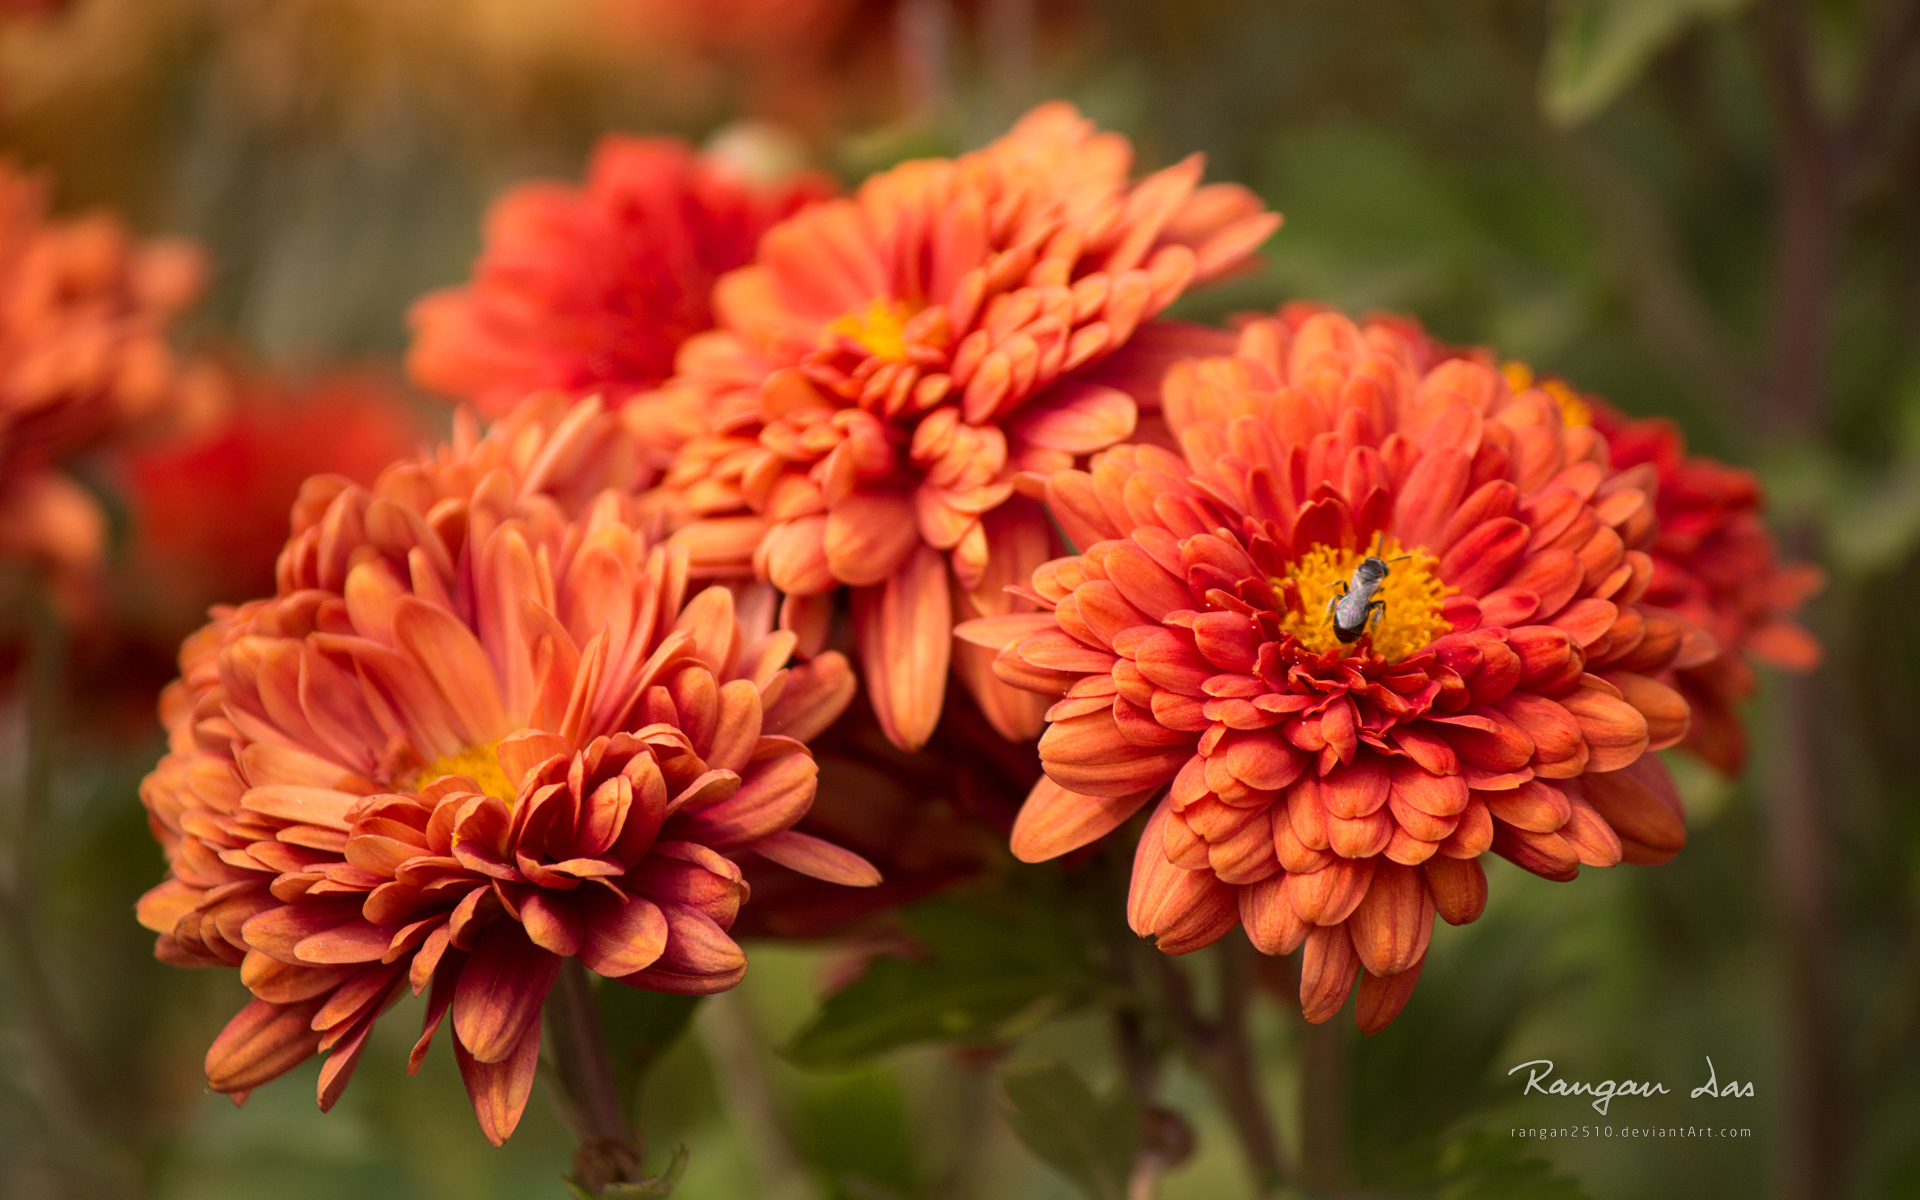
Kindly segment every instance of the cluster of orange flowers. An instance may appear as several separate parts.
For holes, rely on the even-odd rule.
[[[1309,1021],[1327,1020],[1359,982],[1358,1023],[1378,1030],[1408,1002],[1437,916],[1457,925],[1483,911],[1487,851],[1547,878],[1673,857],[1686,838],[1679,796],[1657,756],[1712,712],[1703,751],[1722,765],[1749,652],[1808,666],[1816,647],[1788,620],[1810,577],[1775,563],[1750,477],[1686,456],[1671,430],[1636,425],[1520,368],[1435,344],[1412,322],[1293,307],[1219,331],[1164,316],[1186,289],[1243,268],[1280,221],[1240,186],[1203,184],[1197,158],[1136,179],[1126,141],[1051,103],[981,152],[897,166],[837,200],[813,186],[762,188],[671,146],[611,141],[581,192],[541,184],[502,201],[475,282],[419,306],[418,379],[502,415],[484,430],[464,411],[449,445],[389,466],[370,487],[320,476],[301,491],[272,597],[225,609],[188,641],[162,708],[172,747],[142,792],[172,870],[139,908],[168,962],[237,966],[253,997],[208,1054],[211,1086],[238,1096],[322,1051],[321,1106],[340,1095],[378,1014],[406,989],[431,995],[415,1064],[445,1017],[481,1126],[497,1143],[519,1120],[538,1054],[540,1007],[566,958],[626,986],[692,994],[733,987],[747,963],[730,930],[766,864],[843,887],[881,882],[867,859],[798,827],[818,788],[812,743],[855,697],[855,666],[834,648],[840,611],[873,717],[902,753],[936,736],[953,679],[1000,738],[1036,744],[1043,770],[1011,830],[1016,857],[1049,860],[1118,831],[1142,811],[1127,919],[1166,953],[1188,953],[1239,928],[1268,955],[1304,948],[1300,1001]],[[833,801],[856,827],[860,796]]]
[[[0,163],[0,559],[31,564],[49,577],[57,599],[70,615],[94,607],[97,570],[105,547],[107,518],[90,492],[61,469],[72,459],[121,437],[205,418],[217,403],[217,385],[204,367],[180,362],[165,339],[170,322],[199,296],[205,270],[199,251],[181,242],[135,242],[118,219],[98,213],[61,221],[47,218],[47,180]]]

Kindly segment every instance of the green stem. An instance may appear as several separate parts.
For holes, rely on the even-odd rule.
[[[1336,1192],[1349,1185],[1349,1113],[1352,1042],[1346,1024],[1337,1016],[1318,1025],[1300,1022],[1298,1053],[1302,1172],[1304,1181],[1313,1187]]]
[[[643,1154],[641,1139],[627,1124],[592,986],[584,966],[575,958],[564,961],[559,978],[543,1009],[554,1079],[579,1145],[573,1160],[573,1178],[595,1193],[608,1183],[638,1181]]]
[[[1256,1195],[1272,1196],[1289,1180],[1289,1170],[1261,1089],[1257,1058],[1246,1026],[1252,982],[1251,947],[1242,938],[1229,936],[1214,948],[1220,971],[1218,1017],[1210,1020],[1201,1014],[1186,973],[1169,956],[1157,956],[1172,1017],[1187,1052],[1201,1070],[1234,1129],[1253,1177]]]

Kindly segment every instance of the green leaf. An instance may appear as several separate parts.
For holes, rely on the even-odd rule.
[[[1553,9],[1541,84],[1541,104],[1548,117],[1561,125],[1577,125],[1597,115],[1635,81],[1656,56],[1679,39],[1694,24],[1728,17],[1742,10],[1751,0],[1562,0]]]
[[[1501,1130],[1480,1130],[1467,1135],[1449,1144],[1441,1156],[1441,1170],[1446,1182],[1438,1194],[1440,1200],[1588,1200],[1587,1194],[1574,1178],[1558,1173],[1550,1161],[1530,1153],[1532,1145]]]
[[[878,1197],[905,1197],[923,1194],[914,1157],[910,1115],[898,1080],[879,1068],[869,1068],[845,1075],[797,1074],[791,1095],[790,1130],[798,1155],[821,1177],[832,1200],[873,1200]]]
[[[1082,940],[1063,922],[1057,907],[1035,902],[1011,912],[955,900],[938,900],[915,907],[904,914],[908,925],[928,953],[923,959],[877,958],[857,980],[828,998],[785,1050],[797,1064],[814,1068],[849,1066],[899,1046],[931,1041],[979,1043],[1014,1040],[1052,1016],[1091,1001],[1101,981],[1083,951]]]
[[[1006,1100],[1002,1111],[1011,1129],[1036,1156],[1068,1177],[1094,1200],[1125,1200],[1138,1134],[1139,1116],[1132,1097],[1119,1085],[1107,1098],[1097,1097],[1075,1069],[1059,1059],[1050,1057],[1035,1063],[1008,1067],[1000,1072]]]
[[[598,1006],[619,1093],[631,1122],[633,1117],[632,1106],[645,1073],[686,1030],[701,998],[652,992],[611,982],[599,982],[596,989]]]

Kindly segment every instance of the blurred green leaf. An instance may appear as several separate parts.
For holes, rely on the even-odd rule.
[[[620,1096],[630,1121],[640,1082],[650,1068],[686,1030],[701,997],[659,993],[603,981],[597,985],[597,1001]]]
[[[1588,1200],[1587,1194],[1573,1177],[1557,1173],[1551,1161],[1528,1154],[1528,1143],[1501,1130],[1478,1130],[1460,1138],[1448,1145],[1441,1158],[1441,1170],[1447,1182],[1438,1194],[1441,1200]]]
[[[1564,0],[1554,7],[1541,82],[1541,104],[1549,118],[1563,125],[1577,125],[1593,117],[1626,90],[1656,57],[1696,23],[1727,17],[1743,9],[1750,0]]]
[[[1050,1017],[1090,1001],[1102,981],[1082,950],[1082,943],[1052,906],[1034,903],[1010,913],[959,900],[942,899],[917,906],[904,914],[908,926],[926,951],[925,959],[878,958],[853,983],[829,997],[788,1046],[787,1055],[799,1065],[820,1068],[853,1064],[899,1046],[931,1041],[990,1042],[1015,1039]]]
[[[1028,1150],[1075,1182],[1093,1200],[1125,1200],[1138,1132],[1138,1113],[1132,1096],[1120,1085],[1106,1098],[1097,1097],[1079,1073],[1061,1059],[1050,1057],[1039,1062],[1005,1068],[1000,1073],[1006,1099],[1002,1114]]]
[[[923,1194],[914,1157],[909,1115],[898,1080],[877,1069],[870,1069],[835,1077],[804,1076],[796,1090],[791,1130],[798,1153],[823,1180],[831,1200],[879,1200],[883,1197],[914,1197]]]

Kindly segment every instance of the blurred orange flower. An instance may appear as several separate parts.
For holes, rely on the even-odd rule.
[[[683,446],[666,479],[695,519],[673,537],[692,552],[695,573],[765,578],[789,596],[788,621],[817,628],[829,593],[852,586],[855,630],[874,711],[891,740],[908,749],[925,743],[942,709],[954,615],[1001,614],[1017,603],[1002,591],[1053,553],[1052,532],[1037,502],[1014,493],[1017,473],[1056,470],[1128,436],[1170,356],[1215,351],[1220,334],[1153,318],[1192,284],[1238,268],[1280,222],[1237,185],[1201,186],[1198,156],[1133,183],[1126,139],[1096,130],[1066,104],[1038,107],[997,143],[960,159],[911,162],[868,180],[854,198],[816,205],[767,233],[755,265],[723,277],[714,294],[720,329],[690,339],[681,350],[675,379],[645,404],[657,412],[699,413],[709,432]],[[1038,707],[992,680],[982,656],[962,656],[960,671],[998,730],[1020,740],[1038,729]]]
[[[90,605],[94,573],[104,546],[105,518],[88,492],[55,471],[64,459],[118,437],[206,414],[217,402],[217,390],[201,371],[183,368],[166,342],[167,325],[202,291],[205,265],[198,250],[180,241],[135,242],[119,220],[102,212],[60,221],[47,218],[45,179],[0,162],[0,557],[27,560],[47,571],[70,615]]]
[[[1655,527],[1652,468],[1609,469],[1606,444],[1592,428],[1567,426],[1553,397],[1536,389],[1515,394],[1490,366],[1456,359],[1424,368],[1422,347],[1396,327],[1320,313],[1298,325],[1262,319],[1243,328],[1238,355],[1178,365],[1166,379],[1165,411],[1186,458],[1152,446],[1121,446],[1095,458],[1091,471],[1057,470],[1046,484],[1050,510],[1084,553],[1045,564],[1031,582],[1044,611],[968,623],[960,636],[997,651],[1001,678],[1055,699],[1039,749],[1048,777],[1035,786],[1012,833],[1016,856],[1046,860],[1099,838],[1159,797],[1137,848],[1128,919],[1169,954],[1197,950],[1239,924],[1270,955],[1305,946],[1300,999],[1310,1022],[1338,1011],[1359,972],[1358,1023],[1371,1033],[1397,1016],[1419,976],[1435,913],[1454,924],[1476,919],[1487,894],[1478,856],[1490,849],[1549,879],[1573,879],[1581,865],[1666,861],[1686,839],[1677,796],[1652,750],[1679,742],[1689,724],[1686,701],[1654,676],[1705,660],[1713,646],[1681,615],[1645,604]],[[1387,560],[1379,613],[1349,645],[1328,612],[1369,553]]]
[[[115,466],[131,512],[131,570],[144,624],[178,633],[202,619],[209,604],[273,590],[275,561],[288,536],[289,513],[305,479],[327,473],[367,485],[391,462],[411,456],[428,440],[427,425],[395,384],[379,371],[343,369],[300,384],[261,371],[229,373],[233,410],[215,425],[185,435],[123,450]]]
[[[407,361],[412,380],[427,390],[472,402],[488,415],[499,415],[532,391],[549,388],[620,401],[670,375],[676,350],[688,336],[713,327],[710,291],[719,275],[750,262],[760,237],[770,226],[832,190],[825,178],[811,173],[774,186],[757,186],[720,159],[696,154],[679,140],[608,135],[598,145],[581,188],[548,181],[522,184],[496,200],[486,219],[486,244],[470,284],[429,294],[415,303],[409,317],[416,336]]]
[[[789,668],[794,635],[768,631],[768,604],[742,610],[723,586],[688,599],[685,552],[649,544],[631,494],[611,488],[567,503],[548,483],[618,478],[620,427],[591,402],[570,409],[547,397],[481,437],[466,429],[436,457],[391,466],[370,491],[338,480],[308,487],[274,598],[223,611],[181,649],[182,678],[162,701],[172,749],[141,789],[154,832],[169,853],[170,877],[141,900],[138,913],[169,963],[237,966],[254,997],[213,1043],[205,1064],[212,1088],[239,1096],[325,1050],[318,1102],[330,1108],[345,1086],[377,1016],[405,987],[432,992],[414,1066],[450,1011],[457,1058],[484,1133],[498,1144],[515,1129],[538,1059],[540,1007],[566,956],[632,986],[690,994],[723,990],[740,979],[746,960],[727,932],[746,893],[738,866],[721,852],[744,850],[849,885],[878,881],[864,860],[790,829],[812,801],[816,768],[803,742],[836,717],[854,690],[847,663],[831,653]]]

